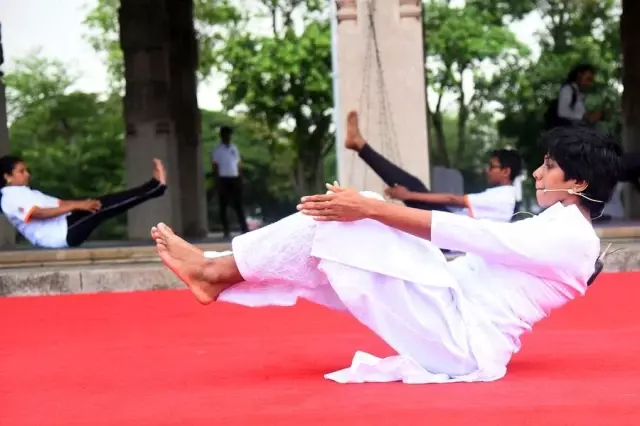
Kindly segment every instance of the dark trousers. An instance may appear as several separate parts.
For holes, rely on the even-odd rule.
[[[242,180],[238,177],[218,177],[218,189],[220,216],[220,219],[225,236],[230,236],[230,229],[227,214],[227,207],[232,207],[236,214],[242,232],[244,233],[248,232],[248,228],[243,206],[242,187]]]
[[[389,187],[397,185],[406,187],[410,191],[420,193],[429,193],[430,191],[420,179],[397,166],[376,151],[367,144],[359,151],[359,156]],[[442,205],[411,200],[404,201],[404,204],[409,207],[426,210],[450,211]]]
[[[148,200],[162,196],[166,190],[166,186],[155,179],[151,180],[140,186],[116,193],[108,194],[97,198],[101,204],[101,209],[94,213],[83,211],[73,211],[67,218],[68,227],[67,236],[67,242],[70,247],[75,247],[79,246],[85,242],[96,228],[106,221],[126,212],[130,209],[139,205]]]

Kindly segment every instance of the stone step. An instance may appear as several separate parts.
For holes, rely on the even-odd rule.
[[[0,270],[18,268],[28,268],[54,266],[58,267],[69,266],[81,266],[107,264],[120,264],[145,263],[152,262],[158,258],[154,245],[141,245],[139,246],[125,246],[55,250],[28,249],[22,250],[0,252]],[[205,243],[196,245],[204,251],[221,251],[230,249],[231,245],[227,243]]]
[[[134,257],[132,262],[122,263],[75,265],[67,265],[53,264],[29,267],[9,268],[0,271],[0,296],[54,295],[61,294],[110,292],[143,291],[178,288],[185,288],[159,261],[156,255],[145,260],[140,257]],[[631,271],[640,271],[640,244],[618,244],[606,259],[605,268],[606,272]],[[224,250],[224,247],[210,247],[206,249]],[[449,260],[457,255],[448,255]]]

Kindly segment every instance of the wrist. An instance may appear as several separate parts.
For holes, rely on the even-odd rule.
[[[387,202],[369,198],[365,199],[365,214],[366,218],[370,219],[377,220],[383,216],[384,208],[388,203]]]

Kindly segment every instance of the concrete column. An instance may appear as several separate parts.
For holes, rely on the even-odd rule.
[[[348,110],[359,110],[363,134],[373,148],[429,185],[430,180],[423,42],[422,13],[420,0],[389,0],[373,2],[369,0],[337,0],[338,12],[338,44],[339,101],[339,126],[344,126]],[[346,150],[340,144],[339,161],[341,183],[358,189],[380,191],[386,186],[355,154]],[[370,7],[375,2],[375,11]],[[369,20],[373,12],[373,23]]]
[[[193,6],[191,1],[177,0],[122,0],[119,15],[122,47],[125,65],[126,89],[124,101],[124,112],[127,131],[127,183],[131,186],[140,184],[150,177],[152,157],[158,157],[166,163],[169,176],[169,189],[165,197],[145,204],[130,211],[128,217],[128,230],[130,239],[147,239],[150,227],[161,221],[170,225],[179,233],[187,237],[204,237],[207,233],[204,176],[202,168],[202,147],[200,135],[200,118],[196,94],[197,44],[193,27]]]

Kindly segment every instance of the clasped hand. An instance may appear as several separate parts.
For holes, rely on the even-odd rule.
[[[301,203],[297,206],[297,210],[306,215],[313,217],[314,220],[321,221],[339,221],[344,222],[355,221],[367,218],[370,214],[371,199],[366,198],[358,192],[351,189],[343,188],[336,184],[335,185],[327,184],[327,188],[331,192],[327,194],[306,196],[301,199]]]
[[[94,213],[100,210],[102,206],[99,200],[87,199],[88,200],[73,201],[73,210],[86,211],[92,213]]]

